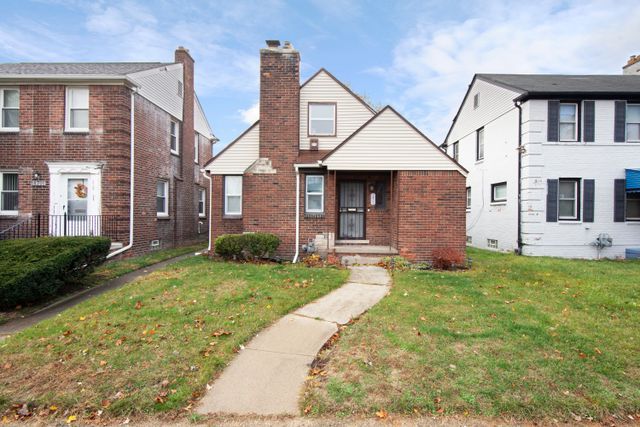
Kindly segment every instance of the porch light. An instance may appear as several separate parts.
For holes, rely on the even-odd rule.
[[[36,171],[34,171],[33,174],[33,180],[36,181],[40,180],[40,173]]]

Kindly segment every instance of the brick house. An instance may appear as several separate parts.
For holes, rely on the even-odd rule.
[[[112,238],[114,253],[137,254],[154,248],[167,247],[204,239],[208,236],[207,205],[208,183],[199,170],[212,157],[212,146],[216,141],[194,90],[194,62],[187,49],[177,48],[174,63],[20,63],[0,64],[0,96],[2,112],[0,135],[0,238],[26,237],[37,235],[105,235]]]
[[[296,260],[309,248],[321,253],[354,254],[399,254],[414,260],[429,260],[435,248],[449,248],[462,252],[465,247],[465,182],[466,170],[434,145],[429,139],[391,107],[375,110],[323,68],[301,85],[299,79],[300,54],[287,42],[267,41],[267,47],[260,51],[260,119],[204,166],[212,181],[210,231],[212,239],[224,233],[271,232],[281,237],[280,256]]]

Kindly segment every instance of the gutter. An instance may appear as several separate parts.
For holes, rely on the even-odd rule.
[[[200,169],[200,171],[203,175],[209,182],[209,203],[210,207],[209,212],[209,225],[208,242],[208,246],[207,251],[210,256],[212,248],[212,202],[211,204],[212,196],[212,179],[207,173],[206,169]]]
[[[522,156],[523,152],[522,141],[522,108],[521,106],[522,102],[517,99],[513,101],[515,106],[518,110],[518,164],[517,183],[518,201],[517,224],[517,248],[516,253],[522,256],[522,194],[521,196],[522,188],[521,180],[522,174]]]
[[[135,187],[134,183],[135,175],[135,103],[135,94],[138,90],[132,89],[131,94],[130,138],[130,207],[129,230],[129,240],[128,245],[107,255],[107,260],[128,250],[133,246],[134,230],[134,193]]]
[[[298,261],[300,244],[300,205],[299,201],[300,191],[300,173],[299,169],[300,165],[294,163],[294,167],[296,172],[296,189],[295,210],[296,214],[295,227],[295,252],[294,257],[292,262],[295,263]]]

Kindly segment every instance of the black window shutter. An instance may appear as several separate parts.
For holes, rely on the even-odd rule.
[[[548,179],[547,182],[548,189],[547,196],[547,207],[546,218],[547,222],[557,222],[558,210],[558,179]]]
[[[547,125],[548,123],[547,136],[547,140],[551,142],[559,142],[559,110],[560,102],[556,100],[548,100],[548,118]]]
[[[584,179],[583,212],[583,222],[594,222],[594,201],[595,181],[592,179]]]
[[[614,142],[625,142],[626,138],[625,132],[626,122],[626,101],[615,101],[614,126]]]
[[[624,179],[616,179],[614,182],[614,222],[625,222],[625,216],[626,180]]]
[[[595,101],[583,101],[584,115],[584,142],[595,142]]]

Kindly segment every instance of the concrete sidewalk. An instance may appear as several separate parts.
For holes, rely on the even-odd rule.
[[[50,318],[80,303],[103,293],[120,287],[138,278],[163,268],[174,263],[193,256],[193,254],[188,254],[175,257],[123,275],[108,281],[103,284],[77,293],[53,303],[23,318],[14,319],[4,324],[0,325],[0,340],[8,336],[16,333],[43,320]]]
[[[326,341],[337,331],[339,326],[360,315],[378,302],[388,293],[391,280],[385,269],[373,266],[351,267],[350,281],[340,288],[284,317],[252,339],[223,372],[204,397],[196,411],[201,414],[212,413],[246,415],[299,415],[298,401],[311,364]]]

